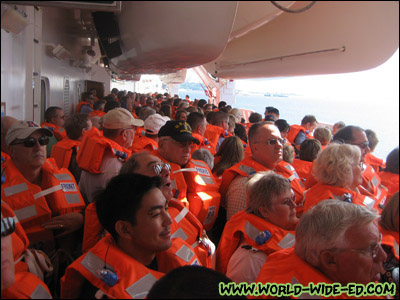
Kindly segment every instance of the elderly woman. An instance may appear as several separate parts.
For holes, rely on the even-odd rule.
[[[236,214],[227,222],[217,250],[217,257],[216,270],[225,274],[230,278],[237,283],[242,282],[252,283],[256,279],[261,268],[267,259],[267,255],[279,250],[291,247],[294,243],[294,230],[298,220],[296,213],[296,206],[292,189],[288,180],[272,171],[258,172],[251,178],[247,184],[248,201],[246,210],[242,210]]]
[[[313,170],[313,174],[318,184],[311,187],[306,193],[304,199],[304,212],[321,201],[327,199],[335,199],[353,203],[366,206],[370,208],[377,207],[376,199],[362,195],[358,192],[358,188],[362,181],[362,165],[360,161],[361,157],[361,153],[359,147],[347,144],[330,144],[325,150],[320,153],[314,162]]]

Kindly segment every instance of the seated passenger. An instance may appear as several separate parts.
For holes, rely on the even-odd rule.
[[[317,125],[317,121],[314,115],[307,115],[301,120],[301,125],[297,125],[295,124],[290,126],[290,129],[287,135],[287,139],[290,143],[294,145],[296,150],[299,150],[299,148],[301,144],[305,139],[309,139],[313,138],[313,132]]]
[[[270,255],[260,272],[256,282],[283,283],[300,284],[307,287],[311,281],[315,284],[322,283],[331,284],[335,282],[345,286],[349,283],[366,284],[377,281],[381,278],[383,270],[382,263],[386,259],[386,255],[381,246],[380,234],[376,224],[377,215],[365,207],[335,200],[324,200],[303,215],[296,228],[296,242],[294,248],[278,251]],[[298,297],[311,297],[306,292]],[[348,294],[341,294],[339,298],[348,298]]]
[[[355,126],[350,125],[345,127],[338,131],[334,137],[334,140],[358,146],[361,151],[362,173],[362,182],[359,188],[360,193],[367,196],[376,198],[379,202],[380,209],[382,208],[387,197],[387,190],[382,186],[380,177],[374,169],[370,164],[365,162],[365,156],[370,152],[369,143],[365,132],[361,127]]]
[[[372,152],[374,152],[376,147],[379,142],[379,141],[376,134],[373,130],[369,129],[365,129],[365,135],[366,133],[369,144],[370,152],[365,155],[365,162],[369,164],[373,167],[376,172],[378,172],[385,167],[385,163],[384,163],[383,159],[379,158],[372,154]]]
[[[217,217],[220,201],[220,195],[218,191],[218,186],[207,164],[202,161],[190,159],[191,143],[199,144],[198,140],[192,136],[192,132],[189,124],[183,121],[168,121],[160,130],[158,134],[159,138],[159,150],[151,152],[152,154],[169,163],[172,169],[171,178],[174,183],[174,197],[183,202],[188,208],[199,220],[203,225],[206,230],[211,229]]]
[[[76,183],[72,175],[68,170],[63,168],[59,169],[53,159],[46,159],[46,146],[48,142],[48,138],[53,133],[48,129],[42,128],[32,121],[19,121],[11,126],[6,136],[6,142],[10,149],[11,159],[1,165],[6,180],[1,187],[2,201],[6,202],[16,214],[28,237],[32,248],[45,251],[48,255],[55,250],[54,236],[59,243],[66,242],[62,246],[75,248],[77,242],[70,233],[75,233],[83,226],[83,217],[81,212],[85,205]]]
[[[313,169],[313,174],[317,183],[305,192],[304,205],[304,213],[319,202],[326,199],[335,199],[369,207],[371,209],[379,204],[375,198],[371,198],[363,195],[358,192],[358,188],[362,181],[361,173],[360,152],[359,148],[351,145],[334,143],[328,146],[325,150],[320,153],[314,162]]]
[[[41,127],[49,129],[53,132],[53,136],[49,137],[49,142],[46,147],[47,157],[50,157],[52,148],[56,143],[64,138],[66,134],[64,127],[65,121],[65,115],[62,109],[58,107],[53,106],[48,108],[45,113],[45,122],[41,123]]]
[[[232,135],[228,133],[229,125],[229,116],[225,112],[219,111],[213,114],[208,125],[207,126],[205,131],[204,136],[210,142],[211,146],[210,152],[214,155],[218,150],[221,144],[225,138],[226,138]]]
[[[61,280],[61,298],[89,298],[106,296],[110,298],[145,298],[153,284],[166,273],[180,266],[195,264],[199,264],[199,260],[189,245],[179,238],[171,238],[171,218],[168,212],[168,204],[160,189],[161,180],[157,177],[150,177],[134,174],[121,174],[111,179],[105,190],[100,193],[96,202],[96,208],[100,223],[109,233],[92,248],[68,267],[64,276]]]
[[[143,126],[143,121],[133,118],[132,114],[125,109],[121,108],[116,108],[109,111],[103,118],[103,136],[97,131],[92,131],[84,136],[79,150],[77,156],[77,161],[78,165],[82,170],[79,187],[86,202],[92,202],[95,192],[104,188],[112,177],[117,175],[124,161],[128,159],[131,154],[130,148],[133,142],[137,126]]]
[[[292,164],[304,184],[307,185],[310,179],[313,162],[321,151],[321,144],[319,140],[315,139],[306,139],[300,146],[299,159],[295,158]]]
[[[12,117],[8,116],[5,116],[1,117],[1,163],[3,163],[10,158],[9,152],[9,148],[5,141],[5,138],[7,133],[9,129],[14,123],[18,122],[18,120]]]
[[[26,271],[17,271],[14,266],[15,262],[15,258],[13,255],[16,240],[11,238],[14,235],[17,228],[17,223],[16,218],[10,217],[3,217],[3,202],[2,204],[1,227],[1,299],[51,299],[52,297],[47,285],[35,275]]]
[[[320,142],[321,144],[321,150],[324,150],[327,145],[329,145],[332,139],[332,135],[330,129],[325,127],[319,127],[314,130],[314,138]]]
[[[391,151],[388,155],[386,159],[386,166],[382,171],[378,173],[382,181],[382,185],[386,187],[388,190],[388,195],[389,199],[396,191],[399,191],[399,147],[397,147]]]
[[[192,153],[192,158],[198,160],[204,161],[208,166],[211,171],[214,165],[214,158],[210,152],[206,149],[204,149],[200,148]]]
[[[384,261],[383,266],[386,272],[384,276],[382,276],[381,282],[389,282],[387,283],[396,282],[396,293],[395,298],[399,298],[399,283],[398,278],[399,272],[399,192],[396,192],[387,202],[384,207],[382,211],[381,217],[379,221],[378,226],[382,235],[382,247],[387,255],[387,259]]]
[[[208,124],[205,117],[203,113],[197,112],[194,112],[190,113],[187,119],[187,123],[191,126],[193,138],[194,136],[200,143],[199,145],[193,144],[192,146],[191,153],[192,153],[198,149],[203,148],[208,150],[213,154],[211,149],[212,147],[210,143],[207,138],[204,137],[207,125]]]
[[[244,282],[250,283],[255,281],[262,266],[265,262],[268,256],[276,251],[288,248],[294,245],[294,230],[298,220],[296,213],[296,205],[293,192],[290,183],[286,178],[271,171],[259,172],[250,179],[247,185],[248,199],[246,210],[241,211],[234,215],[226,224],[217,251],[217,259],[216,270],[221,272],[237,283]]]
[[[75,111],[77,113],[84,112],[85,109],[82,108],[86,107],[91,109],[90,110],[91,112],[93,109],[93,104],[96,100],[96,98],[94,97],[98,97],[92,94],[94,93],[89,92],[83,92],[81,95],[81,100],[77,105]]]
[[[158,133],[161,127],[165,125],[166,121],[164,116],[163,118],[160,114],[156,113],[149,116],[144,122],[144,126],[145,134],[138,137],[132,145],[131,149],[132,149],[133,153],[140,152],[138,151],[146,150],[150,152],[158,149]]]
[[[304,189],[297,174],[291,165],[282,161],[282,146],[284,142],[280,135],[279,129],[275,126],[273,122],[265,122],[263,123],[257,123],[252,126],[249,131],[249,142],[252,153],[252,156],[247,156],[240,162],[234,165],[223,173],[221,185],[219,190],[221,194],[222,204],[220,205],[227,208],[227,221],[235,214],[246,207],[246,197],[245,186],[250,176],[257,172],[271,170],[283,176],[291,181],[291,185],[296,195],[297,203],[301,203]]]
[[[81,170],[77,164],[76,160],[76,156],[83,137],[86,132],[92,129],[92,123],[87,114],[78,113],[73,115],[66,120],[65,127],[66,132],[67,136],[53,146],[51,157],[54,158],[59,168],[67,168],[73,175],[77,183],[79,184],[81,174]]]

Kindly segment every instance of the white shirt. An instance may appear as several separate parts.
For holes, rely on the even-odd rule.
[[[241,247],[244,245],[248,245],[243,241],[233,254],[230,259],[227,266],[227,271],[226,276],[233,280],[236,283],[245,282],[250,283],[254,282],[257,278],[262,267],[267,260],[267,256],[264,252],[260,251],[253,251],[253,249],[248,250]]]
[[[79,184],[79,188],[83,197],[90,203],[94,201],[95,193],[105,188],[112,177],[118,175],[123,163],[121,160],[113,156],[110,152],[106,152],[104,156],[101,164],[100,169],[104,173],[96,174],[87,172],[83,170],[81,176]]]

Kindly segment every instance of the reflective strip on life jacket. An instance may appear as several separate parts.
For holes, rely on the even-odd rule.
[[[130,296],[131,294],[132,299],[142,299],[146,298],[146,297],[149,292],[149,291],[154,284],[158,279],[155,277],[150,273],[148,273],[125,290]]]
[[[365,196],[363,203],[366,206],[370,209],[372,209],[374,206],[375,202],[376,201],[371,198],[367,196]]]
[[[31,294],[30,297],[32,299],[52,299],[52,297],[44,287],[40,283]]]
[[[45,196],[49,194],[57,191],[62,189],[61,185],[57,185],[57,186],[52,187],[42,191],[35,194],[34,197],[35,200],[41,197]]]
[[[188,236],[182,228],[180,228],[174,232],[171,236],[171,238],[180,238],[185,241],[187,240]],[[193,245],[192,246],[193,248]]]
[[[191,261],[191,260],[195,254],[194,253],[190,248],[185,245],[180,246],[182,247],[174,254],[177,256],[187,263]]]
[[[4,188],[4,192],[6,197],[8,197],[18,193],[23,192],[28,190],[27,184],[25,183],[21,183],[16,185]]]
[[[186,215],[189,211],[185,206],[181,211],[174,219],[176,223],[178,223],[183,219],[184,219]]]
[[[101,280],[100,271],[105,267],[110,270],[114,271],[114,268],[108,264],[106,264],[103,260],[93,253],[89,251],[87,253],[81,262],[81,265],[85,268],[94,276]]]
[[[289,233],[288,233],[277,245],[283,249],[289,248],[293,246],[295,243],[295,236],[293,234]]]
[[[249,166],[243,165],[243,164],[239,166],[239,170],[240,170],[247,174],[247,175],[251,175],[257,172],[256,171],[256,170]]]
[[[246,221],[245,228],[245,232],[249,238],[251,238],[256,244],[256,237],[260,234],[260,230],[255,227],[248,221]]]
[[[394,240],[394,245],[393,246],[395,253],[396,257],[399,257],[399,244],[395,241]]]
[[[58,174],[53,174],[53,176],[57,178],[60,181],[64,180],[67,181],[71,181],[73,180],[71,176],[69,174],[65,173],[62,173]]]
[[[36,216],[37,216],[37,211],[35,205],[31,205],[14,211],[14,212],[18,219],[22,221],[29,218]]]

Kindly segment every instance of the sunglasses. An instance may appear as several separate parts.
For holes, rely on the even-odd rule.
[[[153,166],[155,173],[156,171],[157,176],[161,176],[160,175],[163,169],[166,169],[167,171],[171,171],[171,167],[170,164],[166,163],[160,163],[162,164],[157,164]]]
[[[262,143],[273,146],[277,144],[279,142],[282,146],[285,142],[285,139],[269,139],[268,141],[260,142],[255,142],[258,143]]]
[[[6,218],[2,218],[1,221],[1,236],[4,237],[5,237],[13,233],[16,229],[16,222],[14,218],[12,217],[8,217]]]
[[[43,146],[49,144],[49,138],[44,136],[41,137],[37,139],[33,138],[28,138],[22,141],[18,142],[15,142],[11,144],[14,145],[23,144],[25,148],[30,148],[35,146],[37,141],[41,146]]]
[[[364,143],[356,144],[351,144],[354,145],[358,146],[362,149],[367,149],[365,148],[369,147],[369,142],[362,142]]]

